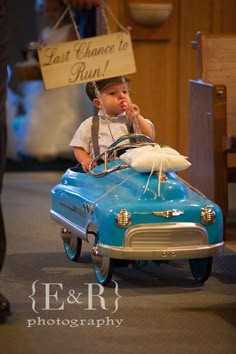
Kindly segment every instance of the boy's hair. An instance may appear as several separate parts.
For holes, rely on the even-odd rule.
[[[128,79],[123,77],[124,76],[116,76],[118,77],[114,77],[106,79],[96,81],[95,83],[98,90],[101,91],[111,85],[117,83],[124,83],[128,84],[129,82],[129,80]],[[97,98],[97,95],[96,95],[94,82],[88,82],[86,86],[86,92],[91,101],[93,101],[94,98]]]

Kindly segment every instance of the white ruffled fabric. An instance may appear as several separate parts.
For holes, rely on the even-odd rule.
[[[44,89],[43,82],[38,81],[23,83],[25,98],[24,104],[26,109],[26,114],[18,133],[19,141],[18,152],[25,155],[33,156],[37,158],[46,157],[50,158],[74,156],[73,151],[69,144],[74,133],[82,121],[89,116],[93,114],[94,108],[91,102],[88,98],[85,92],[85,84],[76,85],[48,90]],[[71,25],[67,25],[51,31],[44,31],[44,39],[48,37],[47,44],[52,43],[66,42]]]

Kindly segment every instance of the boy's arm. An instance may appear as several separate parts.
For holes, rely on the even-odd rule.
[[[129,105],[131,106],[125,106],[124,111],[125,109],[126,113],[128,116],[139,129],[141,133],[149,137],[153,140],[154,140],[155,136],[155,131],[153,126],[149,121],[145,119],[141,116],[140,111],[138,106],[134,104]]]
[[[81,165],[83,169],[84,172],[88,172],[89,166],[91,161],[93,160],[88,154],[82,147],[74,147],[74,153],[77,160]],[[96,165],[95,163],[94,167]]]
[[[155,136],[155,131],[153,125],[150,124],[148,120],[144,119],[139,113],[138,115],[136,115],[134,119],[131,118],[136,126],[138,126],[140,133],[149,137],[153,140],[154,140]]]

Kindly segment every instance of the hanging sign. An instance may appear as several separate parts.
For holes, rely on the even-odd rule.
[[[73,85],[85,82],[99,80],[115,76],[125,75],[136,71],[131,38],[129,33],[123,32],[118,32],[110,34],[98,36],[59,44],[43,46],[38,48],[38,55],[44,83],[46,89],[49,89]]]

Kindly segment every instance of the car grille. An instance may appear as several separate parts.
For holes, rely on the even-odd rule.
[[[204,245],[208,244],[208,239],[206,230],[199,224],[191,223],[167,223],[163,224],[142,224],[131,227],[126,231],[124,243],[124,247],[130,247],[134,249],[146,249],[153,250],[173,248],[177,249],[180,248],[195,248]]]

